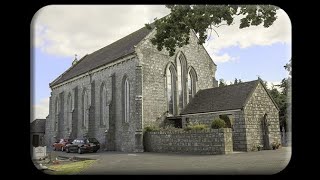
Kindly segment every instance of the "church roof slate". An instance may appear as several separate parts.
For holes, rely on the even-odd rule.
[[[183,110],[180,115],[202,113],[222,111],[242,109],[258,84],[260,80],[255,80],[253,81],[244,82],[237,84],[220,87],[211,88],[198,91],[194,97],[190,102]]]
[[[75,77],[85,73],[89,71],[100,67],[104,65],[115,61],[120,58],[130,54],[135,51],[135,46],[149,34],[153,30],[150,30],[144,27],[118,40],[113,43],[106,46],[90,54],[86,55],[78,61],[75,65],[71,67],[56,79],[50,83],[50,87],[54,86]]]

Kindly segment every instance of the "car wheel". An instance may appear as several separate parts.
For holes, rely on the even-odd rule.
[[[62,151],[64,151],[64,147],[62,145],[61,150]]]
[[[81,148],[78,148],[78,153],[81,154],[82,154],[82,152]]]

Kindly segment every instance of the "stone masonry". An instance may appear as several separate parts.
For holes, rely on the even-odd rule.
[[[46,126],[46,144],[51,145],[56,139],[68,137],[73,138],[88,136],[97,138],[101,145],[103,150],[112,150],[128,152],[139,152],[143,151],[143,128],[150,122],[154,122],[160,118],[167,111],[165,70],[169,62],[175,63],[178,53],[184,53],[187,63],[187,68],[193,67],[197,74],[196,91],[216,86],[215,76],[216,66],[207,53],[203,46],[197,44],[197,38],[193,32],[191,32],[190,44],[182,48],[178,49],[176,54],[171,58],[165,50],[160,52],[151,44],[150,39],[154,36],[155,32],[154,30],[135,46],[135,52],[122,57],[113,62],[92,70],[79,76],[53,86],[50,99],[48,124]],[[124,122],[123,113],[124,113],[122,97],[123,81],[124,77],[128,77],[130,88],[130,122]],[[102,85],[105,85],[107,94],[107,108],[106,122],[101,123],[100,101]],[[84,91],[86,92],[88,101],[87,109],[83,110]],[[72,101],[71,107],[68,97],[71,97]],[[84,125],[84,115],[87,119]],[[185,98],[188,93],[184,93]]]
[[[260,82],[256,89],[250,98],[246,105],[244,109],[245,121],[246,134],[247,146],[247,150],[250,151],[254,146],[259,145],[264,145],[264,149],[270,149],[270,147],[265,147],[264,143],[263,132],[263,127],[262,123],[264,115],[267,114],[266,118],[267,118],[268,127],[267,129],[268,135],[267,140],[269,145],[274,142],[278,142],[281,143],[281,138],[279,120],[279,111],[274,104],[261,84]]]
[[[190,37],[190,44],[176,50],[176,54],[174,56],[170,57],[168,52],[164,50],[158,51],[152,44],[149,39],[153,37],[156,31],[153,31],[150,36],[137,47],[136,51],[140,61],[142,65],[142,82],[143,104],[143,123],[148,126],[150,123],[162,118],[163,114],[168,110],[167,104],[166,81],[166,68],[169,63],[176,64],[176,59],[180,51],[185,55],[187,63],[187,68],[193,67],[197,74],[196,91],[203,89],[215,87],[215,78],[216,66],[202,45],[197,44],[197,39],[196,35],[192,31]],[[187,93],[184,94],[186,100]]]
[[[234,117],[232,130],[233,135],[233,151],[251,151],[260,144],[265,149],[271,149],[271,143],[276,142],[281,143],[281,139],[278,110],[269,95],[260,82],[256,86],[243,108],[236,110],[232,110],[220,112],[203,113],[195,114],[183,115],[187,120],[192,123],[197,123],[206,124],[210,126],[213,120],[220,115],[225,114],[231,115]],[[266,113],[267,114],[266,119],[267,125],[267,129],[263,125],[263,121]]]
[[[224,128],[222,129],[215,129],[196,131],[192,130],[188,131],[168,131],[150,132],[146,132],[144,142],[146,151],[153,152],[170,152],[183,153],[206,154],[229,154],[233,152],[232,135],[232,130],[229,128]]]
[[[52,89],[50,101],[50,120],[47,124],[46,131],[47,143],[52,144],[55,138],[64,137],[68,136],[67,128],[71,128],[71,138],[83,137],[87,132],[88,136],[97,138],[101,145],[108,150],[127,151],[134,151],[135,143],[135,138],[130,134],[134,134],[136,129],[136,116],[140,114],[135,110],[136,80],[136,68],[138,60],[133,56],[123,58],[120,62],[111,65],[92,74],[88,74],[81,78],[66,84],[61,85]],[[57,131],[53,130],[55,119],[55,100],[58,96],[60,103],[66,103],[66,99],[69,92],[72,96],[74,105],[74,109],[72,113],[72,126],[68,127],[66,123],[66,108],[60,112],[58,123],[60,125]],[[130,88],[130,123],[125,123],[122,118],[122,105],[120,100],[121,98],[122,80],[125,75],[129,78]],[[100,88],[103,83],[106,84],[107,92],[107,102],[109,109],[107,120],[108,125],[100,123]],[[84,89],[88,93],[89,101],[89,118],[86,125],[82,124],[83,115],[82,106],[82,97]],[[64,108],[60,106],[62,110]]]
[[[246,134],[245,123],[243,114],[241,110],[236,110],[238,111],[229,111],[218,113],[207,113],[201,114],[187,115],[186,117],[188,122],[191,123],[196,123],[205,124],[209,126],[210,127],[212,122],[214,119],[219,117],[219,115],[223,115],[227,114],[231,116],[233,116],[233,126],[232,130],[233,136],[233,150],[238,151],[246,151]]]
[[[166,50],[159,51],[149,40],[155,35],[155,29],[149,32],[142,29],[118,41],[111,47],[102,48],[102,53],[98,50],[87,57],[94,57],[106,64],[100,64],[92,69],[86,71],[66,79],[60,78],[61,82],[52,85],[49,107],[49,114],[46,124],[45,140],[48,147],[58,138],[75,138],[88,136],[97,138],[101,145],[102,150],[130,152],[140,152],[144,151],[143,142],[143,128],[154,123],[162,124],[167,117],[168,107],[167,79],[166,72],[169,66],[177,72],[177,60],[180,56],[184,56],[185,62],[181,75],[182,101],[183,106],[178,108],[179,101],[177,93],[178,81],[172,82],[174,109],[184,109],[188,103],[188,73],[192,71],[194,95],[201,90],[218,87],[215,75],[217,67],[202,45],[197,44],[198,40],[193,30],[190,34],[190,44],[176,50],[175,55],[170,57]],[[233,138],[231,149],[245,151],[250,151],[253,146],[277,142],[281,142],[279,126],[278,110],[260,83],[244,107],[223,112],[234,116],[234,121],[232,134]],[[192,122],[197,121],[208,125],[220,113],[207,114],[200,113],[196,115],[184,116]],[[124,83],[126,78],[129,83],[129,104],[128,109],[129,121],[125,122]],[[216,133],[210,132],[202,136],[207,138],[212,136],[214,140],[208,140],[208,143],[218,142]],[[199,134],[171,134],[180,138],[184,137],[188,139]],[[198,151],[199,147],[193,145],[186,150]],[[87,63],[85,67],[90,67],[94,63],[84,60],[82,64]],[[82,62],[76,62],[70,69],[76,71],[77,64]],[[124,52],[119,56],[113,57],[116,51]],[[105,56],[114,58],[106,63]],[[218,152],[213,146],[209,145],[211,151]],[[219,152],[230,152],[228,148]],[[153,133],[146,136],[152,139]],[[118,47],[122,47],[124,51],[119,51]],[[61,77],[71,71],[67,70]],[[173,114],[180,117],[179,113]],[[154,142],[150,142],[154,148]],[[226,130],[227,135],[230,130]],[[204,147],[205,151],[209,149]],[[93,58],[90,60],[98,60]]]

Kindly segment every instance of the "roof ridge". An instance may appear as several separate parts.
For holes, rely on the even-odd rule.
[[[219,88],[219,87],[204,89],[198,91],[194,97],[187,105],[180,114],[188,114],[193,113],[210,112],[223,111],[235,109],[242,109],[244,104],[254,91],[258,84],[259,84],[260,80],[254,80],[252,81],[242,82],[242,83],[225,86]]]
[[[134,41],[138,41],[131,44],[132,45],[131,49],[132,48],[144,39],[135,38],[135,36],[139,37],[143,34],[147,34],[148,35],[154,28],[154,27],[150,30],[144,26],[133,32],[109,44],[89,54],[87,54],[82,58],[73,66],[70,67],[49,84],[50,87],[54,86],[63,82],[71,78],[69,77],[64,77],[66,73],[67,74],[75,68],[73,67],[78,67],[80,64],[80,67],[85,66],[81,63],[83,59],[87,59],[85,57],[89,57],[88,61],[91,61],[92,59],[99,58],[103,58],[98,56],[102,54],[106,52],[104,51],[109,51],[110,49],[119,48],[118,46],[124,46],[125,42],[129,40],[129,42],[133,40]],[[102,64],[107,64],[113,61],[129,54],[131,52],[122,51],[125,53],[119,54],[118,54],[110,59],[104,63]],[[95,67],[95,66],[89,68],[89,70],[84,70],[87,72],[100,67],[103,65],[99,64],[101,65]],[[76,73],[73,73],[78,75],[72,75],[70,76],[74,77],[78,76],[86,72]]]
[[[209,90],[219,88],[227,88],[227,87],[239,85],[244,84],[252,83],[256,81],[260,81],[258,80],[251,80],[253,81],[248,81],[235,84],[227,85],[219,87],[216,87],[204,89],[201,90]]]
[[[114,41],[111,43],[102,47],[99,49],[89,54],[90,55],[92,55],[97,52],[109,46],[111,46],[111,45],[116,43],[127,37],[131,36],[138,31],[142,30],[142,29],[147,27],[143,27],[141,28],[140,28],[137,30],[127,35],[126,35],[119,39]]]
[[[50,83],[49,82],[49,86],[50,86],[59,80],[61,77],[72,69],[80,62],[84,59],[85,59],[86,55],[87,56],[89,55],[87,54],[85,55],[81,58],[78,60],[79,61],[75,63],[77,64],[72,65],[60,75]]]

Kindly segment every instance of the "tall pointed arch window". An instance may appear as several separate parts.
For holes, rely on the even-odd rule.
[[[66,121],[67,125],[67,128],[70,129],[71,129],[72,121],[72,98],[71,93],[69,93],[67,101],[67,123]]]
[[[188,73],[188,102],[190,102],[190,101],[194,96],[196,92],[196,78],[197,76],[195,71],[194,68],[191,67]]]
[[[54,131],[57,131],[58,127],[58,123],[60,110],[59,102],[59,98],[57,96],[55,103],[55,114],[54,127]]]
[[[83,101],[82,106],[82,126],[85,127],[86,127],[86,126],[88,119],[88,95],[86,90],[84,90],[83,92],[82,103]]]
[[[177,89],[178,101],[178,105],[179,113],[180,113],[184,106],[185,102],[184,94],[186,93],[185,88],[186,80],[185,80],[187,68],[186,70],[186,60],[185,56],[181,53],[179,53],[178,56],[176,64],[177,68]]]
[[[174,114],[175,97],[174,94],[174,69],[171,65],[168,69],[167,67],[166,75],[166,79],[167,95],[167,99],[168,113],[172,115]]]
[[[106,102],[107,96],[106,92],[107,93],[105,84],[102,84],[100,90],[100,125],[106,125],[106,116],[107,112],[106,107],[107,103]]]
[[[124,114],[123,112],[124,120],[125,122],[129,122],[130,116],[130,87],[128,78],[125,75],[123,83],[123,104]]]

